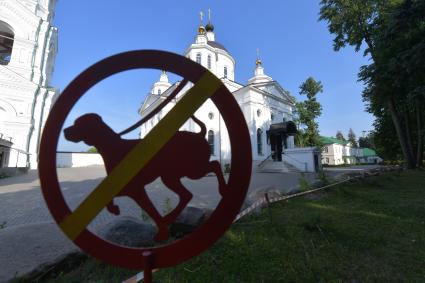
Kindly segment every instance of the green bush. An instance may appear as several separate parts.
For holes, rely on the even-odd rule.
[[[301,179],[300,177],[299,180],[299,187],[300,191],[306,191],[312,189],[312,188],[310,184],[306,178],[302,175]]]
[[[9,174],[4,173],[0,173],[0,179],[6,178],[11,176],[7,175]]]
[[[326,185],[330,184],[331,182],[330,178],[329,178],[323,170],[320,170],[318,173],[318,177],[321,183],[321,185],[325,186]]]

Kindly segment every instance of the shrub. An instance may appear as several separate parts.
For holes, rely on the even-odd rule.
[[[224,165],[224,173],[230,173],[231,169],[230,171],[230,165],[231,164],[227,163]]]
[[[311,189],[312,188],[310,184],[306,178],[305,178],[303,174],[301,178],[299,178],[299,187],[300,191],[306,191]]]

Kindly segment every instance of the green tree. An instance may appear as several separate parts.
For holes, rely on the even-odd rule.
[[[367,82],[367,87],[363,94],[364,100],[368,102],[369,111],[381,119],[376,120],[380,123],[388,123],[387,119],[392,121],[400,142],[401,151],[409,168],[414,168],[422,165],[424,147],[423,142],[425,129],[423,121],[425,117],[423,110],[423,106],[425,102],[425,42],[425,1],[406,0],[400,5],[396,6],[390,14],[387,23],[382,32],[376,39],[375,62],[362,68],[360,78]],[[380,127],[377,125],[380,130],[389,128],[386,126]],[[377,137],[384,138],[382,131]],[[385,108],[387,100],[392,102]]]
[[[321,0],[320,20],[327,21],[330,32],[335,35],[334,42],[334,49],[338,50],[348,45],[354,46],[358,52],[365,42],[365,56],[370,56],[372,64],[361,68],[359,78],[367,85],[362,96],[367,105],[367,110],[376,116],[375,123],[388,122],[384,119],[390,119],[398,139],[400,149],[409,168],[413,168],[421,163],[423,151],[423,122],[424,115],[421,111],[423,107],[424,85],[425,52],[424,31],[424,23],[425,1],[404,0],[371,0],[357,1],[335,0]]]
[[[358,146],[362,148],[369,148],[376,149],[374,142],[374,132],[373,132],[363,137],[359,137],[358,142]]]
[[[89,153],[97,153],[98,151],[95,147],[91,147],[86,151]]]
[[[358,147],[356,136],[353,130],[351,129],[353,128],[350,128],[347,136],[348,137],[348,141],[350,142],[352,147]]]
[[[400,145],[396,137],[394,126],[389,113],[387,113],[383,116],[377,117],[374,123],[374,131],[369,135],[373,141],[373,148],[376,150],[377,154],[385,160],[403,160],[403,154],[401,150]]]
[[[344,141],[345,139],[341,131],[338,130],[336,134],[336,138],[339,140]]]
[[[300,95],[306,95],[307,99],[301,102],[296,102],[296,109],[298,116],[298,120],[301,128],[299,131],[297,139],[298,143],[302,146],[321,146],[321,143],[319,133],[318,124],[316,120],[321,114],[322,108],[319,102],[317,101],[316,96],[319,92],[323,92],[323,87],[320,81],[316,81],[314,78],[310,77],[300,85]]]

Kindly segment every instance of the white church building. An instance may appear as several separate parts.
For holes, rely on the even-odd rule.
[[[320,151],[310,148],[295,148],[294,139],[296,132],[296,125],[292,122],[295,102],[284,88],[265,73],[261,60],[257,57],[253,76],[245,85],[235,81],[235,60],[227,49],[217,41],[213,26],[210,21],[205,27],[201,22],[194,41],[184,53],[186,57],[202,65],[218,77],[234,96],[240,106],[247,123],[250,134],[254,170],[266,167],[272,170],[287,172],[290,168],[305,172],[315,172],[320,166]],[[219,160],[223,168],[231,161],[231,149],[226,127],[218,110],[211,100],[208,100],[193,114],[204,123],[207,129],[207,139],[210,145],[212,155],[212,159]],[[162,72],[158,81],[153,84],[152,88],[146,97],[139,110],[139,114],[143,117],[150,113],[176,89],[180,82],[170,83],[166,73]],[[172,101],[140,127],[140,138],[144,137],[187,91],[194,84],[188,83],[177,96],[176,101]],[[194,121],[188,120],[180,130],[196,132],[200,130]]]
[[[56,0],[0,0],[0,167],[28,167],[35,168],[37,164],[39,142],[41,133],[53,100],[58,91],[50,86],[57,48],[57,29],[51,25],[54,14]]]

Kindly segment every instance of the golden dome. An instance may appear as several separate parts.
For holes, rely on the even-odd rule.
[[[201,24],[198,28],[198,33],[201,34],[205,34],[206,31],[204,26],[202,25]]]

